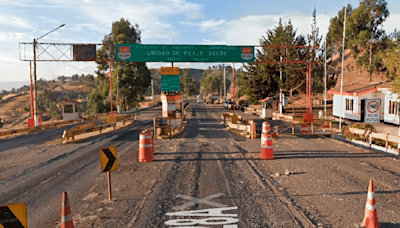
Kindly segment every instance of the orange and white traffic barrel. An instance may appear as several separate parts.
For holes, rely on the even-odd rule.
[[[153,145],[153,137],[151,133],[146,129],[139,134],[139,162],[148,162],[153,161],[153,152],[154,154]]]
[[[272,134],[270,133],[262,133],[261,136],[261,151],[260,158],[265,160],[269,160],[273,159],[273,141]],[[263,129],[264,131],[264,128]]]
[[[264,123],[263,121],[262,128],[262,133],[270,133],[271,129],[270,131],[270,126],[269,122],[265,121]]]

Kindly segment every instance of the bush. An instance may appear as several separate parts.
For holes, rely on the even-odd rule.
[[[346,139],[350,141],[352,140],[356,140],[367,141],[369,138],[369,134],[366,133],[363,135],[352,134],[349,129],[350,128],[362,129],[366,131],[370,129],[370,125],[365,123],[354,123],[354,124],[344,127],[342,131],[342,135],[346,137]],[[376,132],[375,128],[373,126],[372,128],[372,132]]]

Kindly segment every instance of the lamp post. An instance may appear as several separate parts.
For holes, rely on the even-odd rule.
[[[34,100],[34,121],[35,127],[39,126],[39,124],[37,114],[38,114],[37,109],[37,89],[36,78],[37,80],[36,73],[36,47],[37,41],[41,38],[58,29],[66,25],[64,24],[63,24],[58,27],[45,34],[40,37],[33,40],[33,52],[34,72]]]

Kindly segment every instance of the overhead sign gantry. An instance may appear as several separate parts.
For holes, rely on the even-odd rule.
[[[116,61],[143,62],[254,62],[255,59],[254,54],[254,46],[239,46],[217,45],[162,45],[154,44],[156,45],[136,44],[116,44]]]

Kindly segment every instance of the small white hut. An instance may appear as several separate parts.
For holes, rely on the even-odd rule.
[[[81,115],[81,110],[79,110],[78,105],[82,103],[81,101],[77,100],[64,100],[57,105],[62,108],[62,116],[64,121],[79,119]]]

